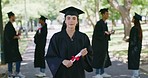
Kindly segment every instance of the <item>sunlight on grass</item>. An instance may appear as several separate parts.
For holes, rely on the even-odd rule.
[[[35,33],[36,32],[29,32],[28,34],[28,38],[27,38],[23,36],[21,36],[21,39],[19,41],[19,49],[21,54],[25,53],[25,51],[28,45],[28,43],[33,37]]]
[[[24,53],[26,48],[28,44],[28,40],[26,38],[22,38],[24,39],[19,40],[19,49],[21,54],[23,54]]]

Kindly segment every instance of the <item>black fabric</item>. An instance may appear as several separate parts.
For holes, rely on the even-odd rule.
[[[45,68],[45,56],[44,58],[45,54],[45,48],[46,44],[47,30],[47,24],[44,24],[46,25],[42,27],[40,33],[39,30],[37,31],[34,37],[34,42],[36,45],[35,50],[35,54],[34,59],[35,57],[34,62],[34,67],[38,67]]]
[[[11,22],[8,22],[5,27],[4,32],[4,48],[5,62],[8,63],[20,61],[22,61],[22,59],[21,55],[19,51],[18,39],[14,39],[14,35],[15,37],[17,35],[15,29],[12,24]]]
[[[47,18],[41,15],[42,16],[38,19],[40,19],[44,21],[47,19]]]
[[[104,8],[99,11],[100,12],[102,13],[100,14],[105,14],[103,13],[108,12],[108,8]]]
[[[78,15],[85,13],[83,11],[77,8],[71,6],[71,7],[66,8],[60,11],[60,12],[65,14],[65,16],[68,15],[73,15],[80,16]]]
[[[140,61],[140,56],[141,52],[142,44],[141,40],[139,38],[139,34],[138,30],[135,26],[133,27],[132,28],[130,34],[129,42],[128,53],[128,69],[131,69],[135,70],[139,69]]]
[[[142,20],[142,16],[136,13],[135,14],[134,19],[139,20],[143,21]]]
[[[107,23],[106,23],[101,19],[102,20],[98,21],[95,27],[93,34],[92,42],[93,54],[93,67],[96,68],[100,68],[105,67],[105,68],[110,66],[111,64],[110,58],[109,55],[108,47],[109,43],[108,42],[110,39],[110,35],[106,35],[105,32],[106,31],[108,31]]]
[[[70,6],[72,7],[68,7],[60,11],[61,13],[65,14],[65,19],[67,15],[73,15],[77,16],[78,19],[77,19],[79,22],[79,15],[85,13],[83,11],[77,8]],[[65,30],[66,29],[66,25],[64,20],[63,23],[61,30]],[[76,31],[79,31],[79,23],[78,23],[75,28]]]
[[[91,63],[92,50],[91,48],[89,39],[85,34],[78,31],[75,31],[74,35],[73,36],[71,40],[66,31],[67,30],[64,30],[62,31],[57,33],[52,36],[54,37],[52,37],[49,45],[48,50],[46,57],[47,63],[52,73],[54,78],[85,78],[85,75],[84,70],[88,71],[89,72],[93,71],[92,70]],[[74,56],[79,53],[82,49],[85,49],[83,48],[87,48],[88,52],[88,53],[85,57],[81,57],[79,61],[76,61],[74,62],[72,67],[68,68],[65,67],[62,63],[63,60],[65,59],[70,60],[72,56]]]
[[[10,13],[7,13],[9,18],[11,18],[9,17],[16,15],[12,12],[8,12]]]

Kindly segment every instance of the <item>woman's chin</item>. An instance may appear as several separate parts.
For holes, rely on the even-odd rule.
[[[76,28],[72,26],[71,26],[67,27],[72,30]]]
[[[70,28],[74,28],[76,26],[72,25],[67,26]]]

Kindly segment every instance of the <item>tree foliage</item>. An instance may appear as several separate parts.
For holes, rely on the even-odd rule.
[[[120,19],[120,12],[112,7],[111,6],[108,2],[108,0],[26,0],[27,16],[27,17],[32,19],[37,18],[41,15],[47,16],[49,19],[54,20],[58,17],[60,13],[59,12],[60,10],[68,6],[75,6],[84,10],[85,12],[85,16],[82,15],[83,19],[85,17],[89,24],[93,26],[95,25],[96,21],[98,21],[100,15],[99,14],[99,9],[106,7],[108,7],[110,11],[110,20],[116,20]],[[25,6],[24,0],[2,0],[2,7],[4,22],[7,16],[6,13],[10,11],[12,11],[20,18],[24,18],[25,12],[24,10]],[[144,13],[143,14],[147,12],[144,12],[147,6],[148,0],[133,0],[132,9],[139,7],[139,8],[143,9],[138,11],[142,13]],[[118,3],[122,6],[124,6],[124,0],[118,0]],[[133,9],[132,12],[134,12]]]

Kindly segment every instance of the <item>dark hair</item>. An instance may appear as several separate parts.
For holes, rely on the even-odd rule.
[[[102,11],[101,13],[102,15],[106,13],[107,12],[109,11]]]
[[[39,20],[43,20],[41,21],[46,22],[46,18],[45,20],[39,18]]]
[[[138,30],[139,34],[139,38],[141,41],[142,42],[143,35],[141,26],[140,21],[135,19],[134,21],[134,25]],[[135,18],[134,16],[133,18]]]
[[[78,21],[78,23],[76,25],[75,29],[76,31],[79,31],[79,19],[77,15],[77,21]],[[66,29],[66,23],[65,23],[65,20],[63,21],[63,25],[62,25],[61,31]],[[66,16],[65,16],[66,17]],[[66,19],[66,18],[65,18]]]

